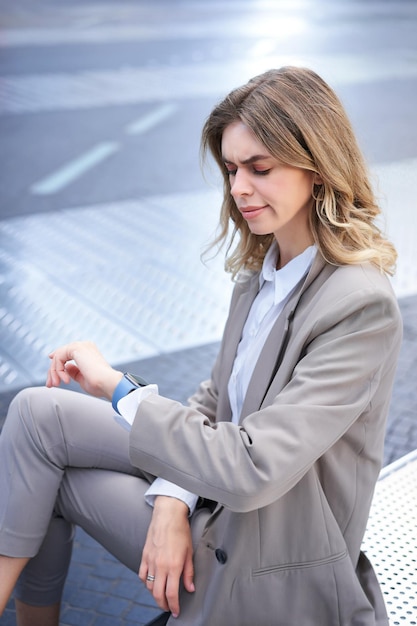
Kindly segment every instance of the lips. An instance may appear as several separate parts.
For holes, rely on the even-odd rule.
[[[239,209],[243,217],[247,220],[253,219],[257,217],[263,212],[266,207],[266,206],[257,207],[253,206],[249,206],[245,207],[239,207]]]

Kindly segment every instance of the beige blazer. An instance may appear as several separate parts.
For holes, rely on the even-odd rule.
[[[213,502],[208,520],[204,509],[197,509],[191,525],[203,522],[194,556],[196,593],[182,593],[180,618],[168,622],[180,626],[386,626],[388,622],[382,598],[373,570],[360,549],[383,452],[384,430],[402,333],[401,316],[388,279],[371,265],[334,267],[317,257],[307,277],[297,287],[272,330],[257,363],[246,396],[239,426],[232,425],[227,386],[242,328],[258,288],[258,274],[236,285],[220,351],[210,380],[202,384],[187,406],[159,396],[149,396],[140,406],[131,433],[130,452],[133,465],[167,479]]]

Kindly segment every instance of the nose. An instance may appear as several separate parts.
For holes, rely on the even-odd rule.
[[[250,195],[252,192],[252,187],[249,176],[243,169],[238,169],[234,175],[231,179],[231,194],[235,200],[240,197]]]

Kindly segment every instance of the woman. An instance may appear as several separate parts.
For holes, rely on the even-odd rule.
[[[16,602],[19,625],[58,624],[60,598],[70,555],[72,524],[79,524],[138,574],[163,609],[172,613],[168,622],[194,626],[388,625],[381,593],[372,568],[360,548],[383,453],[384,429],[401,338],[401,319],[386,273],[392,273],[397,254],[374,223],[379,213],[351,127],[336,95],[312,70],[287,67],[269,71],[230,93],[211,113],[202,132],[203,153],[211,151],[224,176],[220,242],[228,238],[230,222],[238,240],[225,265],[237,280],[221,347],[209,381],[204,382],[186,406],[158,395],[156,387],[110,368],[93,344],[75,342],[52,352],[46,387],[23,391],[13,402],[1,437],[0,464],[0,536],[1,608],[6,602],[21,571]],[[111,403],[56,388],[74,378],[89,395],[107,398]],[[116,410],[132,425],[130,434],[115,420]],[[22,519],[22,508],[31,511],[30,519]]]

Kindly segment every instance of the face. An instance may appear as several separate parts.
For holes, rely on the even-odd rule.
[[[292,259],[314,242],[309,224],[309,216],[313,201],[312,196],[313,184],[316,175],[312,172],[303,169],[281,164],[278,160],[271,156],[263,145],[246,125],[238,120],[225,128],[222,138],[222,154],[229,177],[232,195],[237,206],[253,234],[263,235],[273,233],[279,244],[281,256],[285,253]]]

